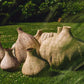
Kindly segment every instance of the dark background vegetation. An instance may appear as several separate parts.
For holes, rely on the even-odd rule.
[[[84,1],[82,0],[6,0],[8,1],[4,0],[0,0],[0,25],[11,24],[19,22],[43,22],[58,21],[59,18],[62,18],[62,22],[84,22]]]

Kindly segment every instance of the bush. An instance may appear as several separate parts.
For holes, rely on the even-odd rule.
[[[1,22],[0,20],[0,25],[9,24],[9,23],[21,21],[20,17],[21,15],[21,8],[19,7],[18,6],[15,2],[11,2],[5,1],[1,3],[0,8],[0,13],[1,11],[0,16]]]
[[[63,11],[64,13],[62,14],[62,18],[64,22],[80,22],[77,19],[81,14],[80,12],[82,12],[84,10],[84,1],[80,2],[79,1],[73,3],[73,1],[70,1],[66,6]],[[70,20],[68,18],[71,17]],[[82,16],[84,16],[83,13]],[[82,19],[81,21],[83,21]],[[71,19],[71,18],[73,18]],[[73,4],[72,4],[73,3]],[[65,19],[66,19],[66,20]]]
[[[36,5],[37,4],[35,4],[30,1],[28,2],[23,6],[22,10],[22,14],[24,18],[24,21],[27,21],[28,19],[29,18],[35,15],[36,15],[38,9]]]
[[[10,19],[11,15],[15,12],[10,12],[14,9],[15,3],[6,1],[5,0],[2,4],[1,2],[0,9],[0,13],[1,11],[0,16],[1,21],[0,19],[0,21],[1,25],[6,24],[7,24],[9,19]]]
[[[73,20],[71,20],[72,21],[74,22],[73,20],[76,20],[75,22],[79,22],[79,20],[80,20],[80,22],[84,22],[84,20],[82,18],[83,17],[83,14],[82,14],[82,17],[79,16],[79,13],[84,10],[84,1],[83,0],[13,0],[12,2],[11,0],[5,1],[5,0],[2,1],[2,0],[0,1],[0,24],[7,24],[11,22],[15,23],[15,22],[22,22],[23,21],[24,22],[24,21],[27,22],[27,21],[58,21],[59,18],[62,18],[62,21],[65,21],[65,22],[70,22],[70,20],[68,20],[68,17],[72,17],[73,18]],[[79,17],[79,19],[78,20],[76,20],[77,17]],[[81,18],[82,20],[80,20]],[[65,20],[65,19],[67,19]],[[12,12],[11,12],[12,11]]]

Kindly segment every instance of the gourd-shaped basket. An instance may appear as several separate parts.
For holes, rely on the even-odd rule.
[[[25,61],[27,55],[26,50],[28,48],[35,48],[38,54],[39,54],[39,48],[40,46],[38,41],[31,35],[24,32],[23,32],[21,28],[18,28],[17,30],[18,34],[18,38],[16,42],[16,44],[15,42],[12,48],[16,51],[14,51],[15,55],[20,63]]]
[[[16,56],[15,58],[12,53],[12,49],[5,49],[5,55],[1,62],[1,69],[5,70],[12,71],[16,70],[19,66],[19,63],[17,59],[16,60]]]
[[[35,75],[39,73],[46,65],[46,62],[39,58],[35,56],[35,51],[34,53],[35,49],[31,48],[29,49],[27,49],[27,56],[26,60],[23,65],[22,68],[22,73],[25,75]]]
[[[76,67],[77,66],[84,61],[83,52],[84,44],[83,42],[79,40],[74,37],[73,36],[71,32],[71,27],[69,26],[63,26],[63,28],[61,32],[55,37],[50,38],[45,40],[42,44],[40,48],[40,53],[41,57],[48,61],[51,66],[53,65],[57,68],[60,67],[58,68],[64,69],[66,68],[75,69]]]

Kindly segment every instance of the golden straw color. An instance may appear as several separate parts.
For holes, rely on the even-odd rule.
[[[49,38],[44,41],[43,42],[40,48],[40,53],[41,57],[48,61],[50,65],[52,65],[59,66],[64,60],[66,56],[71,62],[72,57],[75,56],[75,53],[78,52],[80,57],[81,57],[81,51],[82,53],[81,48],[81,46],[84,46],[84,43],[83,42],[79,40],[74,38],[71,32],[71,27],[69,26],[63,26],[63,29],[62,30],[58,35],[51,38]]]
[[[38,74],[46,65],[46,62],[40,59],[34,55],[34,51],[37,49],[30,48],[32,49],[27,49],[27,56],[26,60],[23,65],[22,69],[22,73],[25,75],[29,75],[29,76]]]
[[[13,44],[12,49],[14,49],[15,56],[16,56],[19,62],[20,63],[24,62],[27,56],[26,49],[29,48],[35,48],[38,54],[39,54],[39,49],[40,45],[38,41],[31,35],[24,32],[23,31],[21,28],[17,28],[18,35],[18,39],[17,40],[15,44],[14,42],[14,46]]]
[[[42,30],[37,30],[36,36],[35,34],[34,36],[38,41],[43,33]]]
[[[41,45],[43,41],[47,39],[48,38],[53,37],[60,33],[62,29],[62,27],[58,27],[57,29],[57,33],[51,32],[50,33],[46,32],[42,33],[42,30],[38,30],[35,36],[34,36],[38,41],[40,44]]]

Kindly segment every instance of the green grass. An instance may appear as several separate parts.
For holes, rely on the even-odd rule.
[[[84,84],[84,70],[82,69],[81,69],[77,71],[62,70],[50,69],[52,68],[47,69],[47,68],[38,74],[39,75],[28,77],[30,76],[26,76],[22,74],[21,69],[22,66],[20,66],[18,70],[19,71],[14,72],[10,72],[4,71],[0,69],[0,84]],[[46,32],[56,32],[57,30],[56,31],[57,26],[61,26],[65,25],[69,26],[68,25],[72,27],[72,32],[75,37],[84,41],[84,23],[60,23],[53,22],[49,23],[20,23],[16,25],[10,25],[4,26],[0,26],[1,42],[3,47],[6,48],[10,48],[14,42],[15,42],[17,38],[17,34],[16,29],[18,27],[22,27],[22,29],[26,32],[30,34],[35,35],[38,29],[41,29]]]

